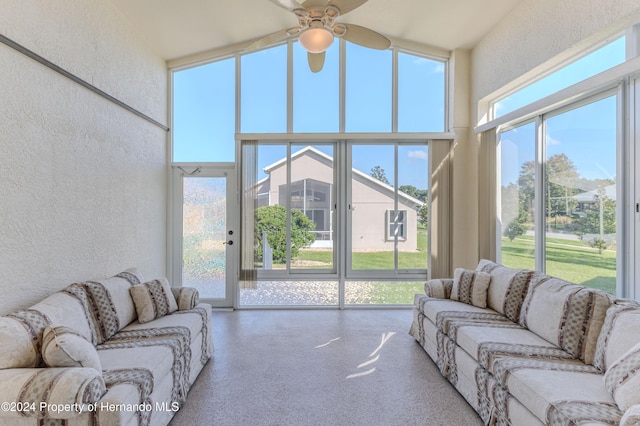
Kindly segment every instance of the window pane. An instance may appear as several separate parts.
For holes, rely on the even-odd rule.
[[[333,269],[334,214],[333,206],[335,202],[334,187],[334,145],[306,146],[292,146],[290,195],[291,199],[291,242],[292,252],[291,267],[297,269]]]
[[[535,229],[534,225],[535,209],[535,123],[530,123],[500,134],[499,153],[500,157],[501,213],[500,232],[502,236],[500,249],[501,263],[506,266],[531,270],[535,269]]]
[[[393,145],[352,145],[351,197],[351,224],[350,229],[351,235],[352,253],[351,266],[353,270],[395,270],[394,240],[389,240],[385,237],[388,233],[388,211],[394,212],[395,208],[394,199],[395,195],[394,184],[394,162],[395,154]]]
[[[611,43],[572,63],[530,85],[495,103],[494,114],[498,117],[581,81],[624,62],[626,58],[626,38],[622,37]]]
[[[235,160],[235,58],[221,61],[173,73],[174,94],[173,125],[173,162],[199,162],[208,161],[231,162]]]
[[[255,214],[256,220],[254,231],[256,248],[255,253],[256,268],[265,270],[286,269],[286,210],[279,202],[279,187],[276,183],[282,181],[286,182],[287,170],[286,156],[287,151],[285,145],[258,145],[257,171],[256,210]]]
[[[445,67],[443,62],[404,53],[398,53],[398,132],[444,132],[445,92]]]
[[[545,203],[546,209],[546,273],[574,282],[616,293],[616,186],[617,182],[616,157],[617,146],[616,133],[616,97],[612,96],[548,119],[546,123]]]
[[[241,56],[241,132],[246,133],[285,133],[287,128],[287,44]]]
[[[345,304],[350,305],[393,305],[400,304],[409,305],[413,303],[414,295],[419,294],[424,292],[424,281],[414,282],[410,281],[406,282],[386,281],[349,281],[345,282]]]
[[[185,177],[183,183],[183,258],[182,285],[197,288],[202,298],[224,298],[226,293],[226,215],[226,178],[212,177],[208,178],[196,177]]]
[[[325,306],[338,305],[339,301],[338,292],[338,281],[305,281],[301,280],[289,281],[259,280],[253,288],[240,288],[239,293],[239,305],[244,306]]]
[[[383,51],[366,48],[346,42],[346,121],[345,126],[347,132],[391,132],[392,106],[392,52],[388,50]]]
[[[326,52],[325,62],[322,71],[315,73],[311,72],[308,65],[307,52],[297,42],[293,44],[293,126],[294,132],[306,133],[319,132],[339,132],[339,115],[340,111],[339,104],[339,43],[335,42]]]
[[[403,213],[402,224],[405,228],[399,234],[405,238],[398,238],[398,269],[427,269],[427,254],[428,186],[428,149],[426,145],[412,145],[404,146],[400,145],[398,149],[398,211]]]

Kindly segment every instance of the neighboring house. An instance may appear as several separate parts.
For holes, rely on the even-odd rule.
[[[580,208],[582,208],[587,204],[595,204],[599,202],[601,196],[611,200],[616,201],[617,197],[617,188],[616,184],[612,184],[601,188],[583,192],[573,196],[573,199],[578,201],[581,205]]]
[[[351,203],[352,221],[350,230],[352,250],[356,251],[375,250],[393,250],[395,232],[398,236],[399,251],[417,251],[417,212],[425,203],[398,190],[398,211],[394,215],[394,191],[393,187],[356,169],[352,169],[351,192]],[[309,146],[291,155],[291,208],[303,211],[316,225],[315,231],[316,240],[311,247],[333,247],[334,209],[335,202],[333,189],[334,177],[333,158],[314,148]],[[258,206],[279,205],[285,206],[287,201],[286,186],[287,178],[286,157],[265,167],[266,177],[257,183]]]

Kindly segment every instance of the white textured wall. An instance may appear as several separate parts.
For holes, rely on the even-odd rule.
[[[26,307],[74,281],[102,278],[136,265],[148,277],[165,275],[167,161],[166,132],[0,43],[0,272],[0,314]],[[0,33],[161,122],[166,122],[167,74],[165,62],[148,49],[110,3],[96,0],[1,0]]]

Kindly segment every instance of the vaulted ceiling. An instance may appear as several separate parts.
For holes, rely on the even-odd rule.
[[[110,0],[134,26],[151,47],[167,61],[248,41],[297,25],[297,20],[293,14],[267,0]],[[471,48],[478,42],[522,0],[369,0],[365,4],[341,18],[340,22],[356,24],[370,28],[391,38],[412,41],[442,49]]]

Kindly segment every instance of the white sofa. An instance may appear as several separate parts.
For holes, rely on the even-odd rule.
[[[425,295],[416,295],[410,332],[436,364],[442,373],[478,413],[485,424],[512,425],[588,425],[605,424],[640,425],[640,304],[632,300],[614,299],[606,293],[531,271],[508,268],[487,260],[481,260],[475,271],[456,269],[453,279],[431,280],[425,283]]]
[[[0,317],[0,424],[23,425],[142,425],[166,425],[185,400],[189,388],[212,355],[213,343],[210,324],[211,306],[199,303],[196,289],[170,287],[166,278],[145,282],[137,269],[130,269],[108,279],[73,284],[25,310]]]

